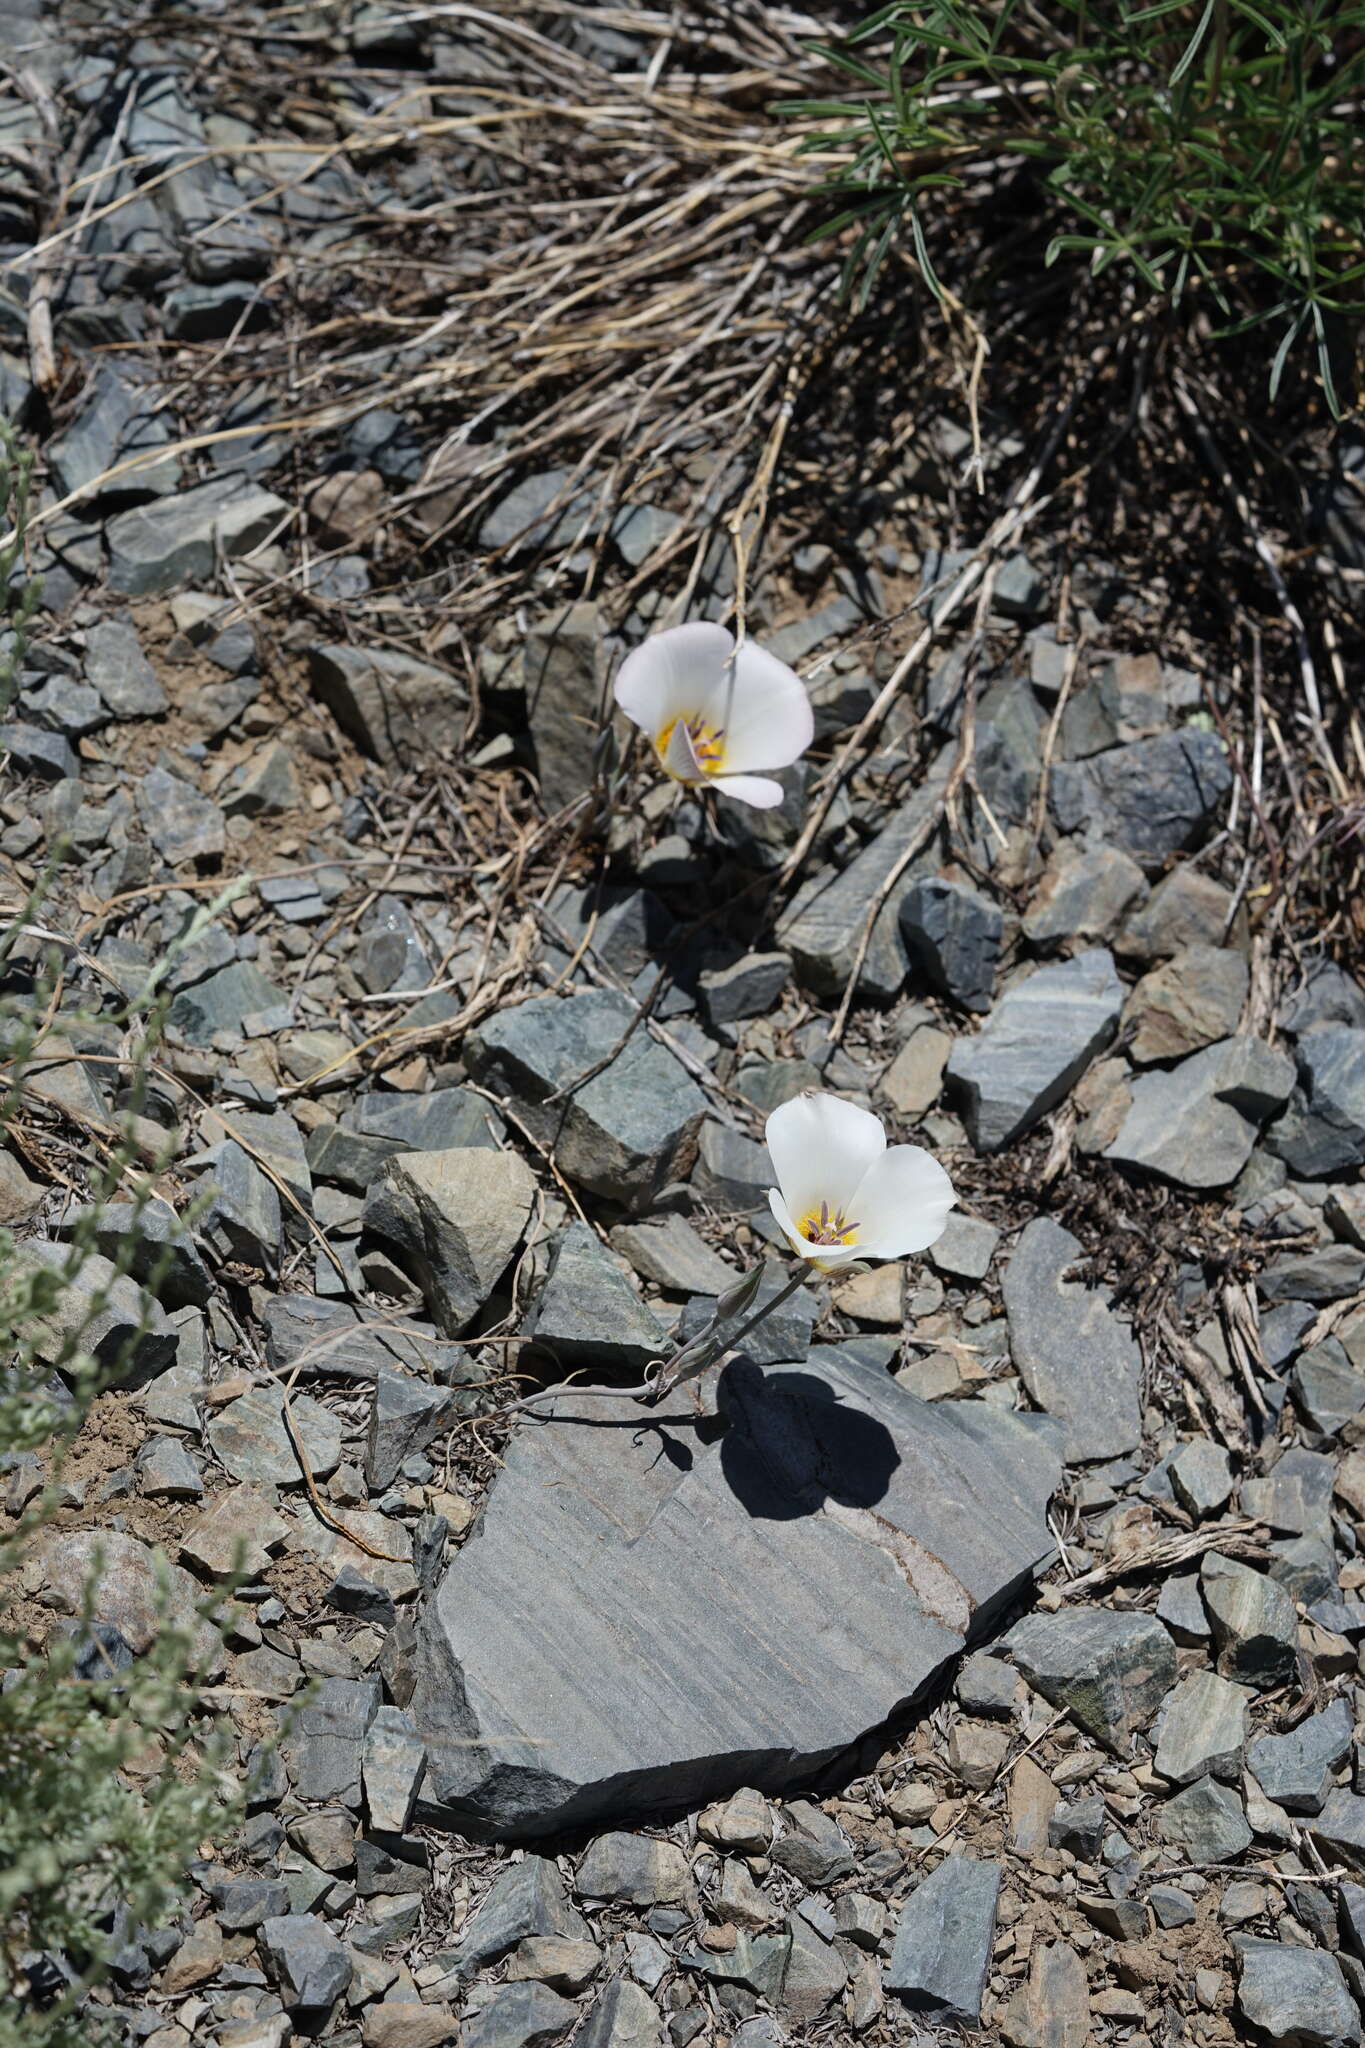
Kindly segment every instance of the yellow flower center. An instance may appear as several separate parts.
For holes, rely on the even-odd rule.
[[[846,1245],[856,1243],[859,1224],[855,1221],[847,1221],[840,1210],[831,1211],[828,1202],[822,1201],[819,1213],[812,1211],[800,1220],[798,1227],[801,1236],[809,1243],[828,1246]]]
[[[693,753],[704,775],[715,775],[721,772],[724,758],[724,728],[712,726],[701,717],[684,717],[681,722],[690,742]],[[667,770],[667,756],[670,740],[680,720],[672,719],[662,728],[655,739],[656,751]]]

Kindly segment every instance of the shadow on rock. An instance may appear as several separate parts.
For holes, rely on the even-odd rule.
[[[890,1431],[875,1417],[843,1403],[829,1382],[800,1368],[762,1370],[741,1356],[722,1370],[717,1389],[718,1410],[728,1425],[721,1443],[721,1468],[734,1494],[757,1520],[791,1520],[817,1513],[827,1499],[849,1507],[870,1508],[883,1499],[901,1459]]]

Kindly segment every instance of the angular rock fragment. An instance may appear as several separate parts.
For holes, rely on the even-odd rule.
[[[582,1898],[613,1900],[648,1906],[684,1901],[690,1890],[690,1875],[685,1853],[673,1842],[643,1834],[607,1833],[596,1838],[580,1863],[575,1878],[575,1888]]]
[[[556,1246],[545,1283],[525,1330],[550,1350],[567,1372],[582,1367],[595,1367],[598,1373],[622,1371],[639,1375],[666,1343],[666,1331],[648,1307],[639,1299],[619,1265],[587,1225],[576,1220],[567,1225]]]
[[[312,687],[350,738],[370,756],[389,767],[415,766],[429,759],[434,752],[454,749],[462,735],[468,693],[449,671],[385,647],[356,647],[338,644],[311,648],[309,657]]]
[[[344,1944],[328,1925],[313,1914],[291,1914],[264,1921],[259,1930],[258,1942],[274,1972],[285,2006],[306,2015],[325,2013],[346,1990],[351,1981],[352,1964]]]
[[[1141,1439],[1140,1386],[1141,1356],[1129,1326],[1112,1312],[1105,1288],[1087,1289],[1065,1277],[1082,1255],[1080,1242],[1050,1218],[1036,1217],[1025,1228],[1006,1268],[1002,1291],[1009,1327],[1011,1355],[1034,1402],[1067,1424],[1066,1458],[1080,1461],[1118,1456],[1134,1448]]]
[[[1234,1941],[1240,1969],[1237,1996],[1238,2011],[1258,2037],[1288,2048],[1355,2048],[1361,2037],[1360,2015],[1336,1959],[1320,1950],[1242,1935]]]
[[[659,1188],[688,1171],[706,1098],[671,1053],[636,1026],[636,1006],[613,990],[589,990],[565,999],[547,994],[507,1010],[469,1034],[463,1050],[472,1076],[511,1101],[539,1142],[551,1148],[561,1170],[593,1191],[635,1210],[646,1208]]]
[[[663,2022],[658,2009],[645,1991],[627,1978],[618,1978],[605,1988],[592,2006],[582,2029],[576,2038],[576,2048],[661,2048],[664,2041]]]
[[[236,475],[215,478],[147,505],[120,513],[107,525],[111,588],[132,596],[166,591],[182,583],[201,581],[212,574],[220,557],[233,560],[250,552],[288,519],[289,509],[282,499]]]
[[[226,845],[224,816],[219,806],[164,769],[154,768],[143,777],[137,789],[138,806],[148,835],[168,865],[175,866],[194,861],[218,859],[223,855]]]
[[[611,1242],[638,1274],[669,1292],[717,1297],[738,1279],[738,1269],[726,1265],[683,1217],[670,1214],[648,1223],[619,1225],[611,1232]]]
[[[632,1402],[546,1403],[547,1421],[511,1440],[475,1540],[459,1550],[419,1623],[410,1712],[430,1754],[423,1808],[435,1818],[507,1837],[529,1836],[609,1816],[697,1804],[747,1785],[775,1791],[798,1781],[916,1694],[1029,1576],[1049,1550],[1041,1509],[1058,1471],[1044,1431],[1000,1410],[960,1403],[928,1409],[892,1382],[825,1355],[828,1363],[765,1373],[741,1360],[723,1369],[717,1393],[727,1428],[701,1431],[685,1391],[645,1414]],[[799,1679],[788,1649],[803,1642]]]
[[[112,1261],[95,1250],[80,1254],[75,1248],[32,1239],[15,1249],[16,1278],[30,1273],[38,1290],[32,1300],[32,1326],[27,1334],[38,1357],[49,1363],[69,1366],[82,1353],[115,1376],[111,1384],[136,1387],[151,1381],[175,1363],[178,1338],[162,1307],[132,1278],[119,1274]]]
[[[900,902],[900,926],[915,965],[920,968],[932,989],[965,1009],[983,1013],[990,1009],[1003,934],[1003,917],[997,905],[967,882],[935,877],[914,882]]]
[[[543,805],[552,813],[581,795],[592,783],[596,748],[604,714],[602,678],[604,626],[596,604],[580,601],[536,621],[525,636],[521,656],[522,683],[525,695],[526,718],[533,743]]]
[[[979,1034],[956,1042],[946,1072],[963,1093],[965,1118],[975,1149],[985,1153],[997,1151],[1028,1129],[1063,1099],[1093,1058],[1115,1033],[1124,995],[1108,951],[1095,949],[1011,983],[1000,997]]]
[[[777,940],[792,957],[800,982],[821,994],[841,994],[857,958],[868,909],[911,845],[926,838],[948,771],[947,759],[941,759],[882,831],[845,869],[817,874],[801,888],[777,928]],[[902,988],[911,963],[899,923],[900,904],[919,872],[936,864],[933,850],[926,845],[925,852],[913,859],[873,921],[870,940],[858,972],[858,992],[877,1000],[891,1000]]]
[[[1252,1835],[1239,1796],[1232,1787],[1207,1776],[1195,1781],[1168,1801],[1157,1815],[1156,1826],[1160,1839],[1182,1849],[1193,1864],[1218,1863],[1235,1860],[1251,1845]]]
[[[286,1393],[280,1387],[262,1387],[249,1392],[223,1407],[207,1425],[207,1434],[215,1455],[234,1479],[267,1484],[303,1484],[303,1475],[295,1442],[296,1432],[315,1478],[326,1478],[340,1462],[342,1443],[340,1424],[330,1410],[310,1397],[296,1392],[288,1399],[292,1430],[285,1414]]]
[[[885,1984],[911,2007],[937,2022],[972,2027],[979,2025],[981,2004],[990,1958],[1002,1872],[998,1863],[950,1855],[912,1891],[901,1913]]]
[[[1058,1940],[1033,1948],[1028,1979],[1012,1996],[1001,2024],[1001,2034],[1011,2048],[1086,2048],[1091,2038],[1091,2010],[1086,1967],[1074,1948]]]
[[[387,1241],[410,1266],[422,1289],[430,1315],[447,1335],[458,1335],[489,1298],[521,1240],[535,1204],[535,1177],[515,1153],[471,1147],[434,1152],[407,1152],[390,1160],[367,1193],[364,1215],[365,1228]]]
[[[457,1968],[468,1977],[482,1964],[498,1956],[527,1938],[554,1935],[575,1940],[588,1938],[590,1931],[586,1922],[569,1901],[558,1867],[551,1859],[528,1855],[520,1861],[501,1866],[483,1900],[464,1926],[457,1944]]]
[[[1231,1037],[1184,1060],[1175,1069],[1139,1075],[1132,1083],[1130,1105],[1118,1134],[1103,1156],[1125,1165],[1145,1169],[1179,1185],[1199,1189],[1225,1187],[1235,1180],[1250,1158],[1261,1125],[1283,1107],[1292,1085],[1292,1068],[1284,1055],[1255,1037]]]
[[[1176,1654],[1168,1631],[1150,1615],[1099,1608],[1072,1607],[1053,1614],[1037,1613],[1016,1624],[1005,1642],[1030,1684],[1051,1704],[1066,1711],[1084,1729],[1120,1756],[1130,1752],[1132,1733],[1146,1727],[1176,1680]]]
[[[157,717],[165,713],[169,703],[133,627],[122,619],[105,619],[86,629],[84,676],[116,718]]]
[[[1218,1668],[1223,1674],[1259,1691],[1294,1682],[1298,1668],[1296,1619],[1293,1604],[1285,1590],[1270,1577],[1212,1551],[1205,1556],[1200,1573],[1201,1592],[1210,1617],[1218,1653]]]
[[[318,1802],[336,1802],[358,1813],[362,1802],[362,1769],[367,1734],[380,1708],[380,1689],[378,1679],[357,1680],[329,1677],[319,1680],[301,1707],[284,1718],[281,1744],[298,1798]]]
[[[1178,1059],[1236,1033],[1249,983],[1249,970],[1242,954],[1228,948],[1192,945],[1148,972],[1134,988],[1125,1006],[1124,1023],[1134,1031],[1129,1044],[1130,1057],[1139,1065]]]
[[[1173,1783],[1182,1785],[1206,1775],[1233,1781],[1240,1776],[1245,1750],[1246,1691],[1212,1672],[1201,1670],[1188,1673],[1165,1701],[1155,1724],[1156,1770]]]
[[[1056,764],[1050,786],[1051,807],[1060,831],[1070,834],[1085,826],[1096,828],[1106,843],[1125,852],[1146,869],[1159,871],[1171,856],[1202,844],[1232,787],[1232,770],[1221,742],[1214,733],[1188,728],[1111,749],[1085,762]]]
[[[1293,1813],[1319,1813],[1331,1789],[1332,1774],[1349,1753],[1353,1732],[1353,1718],[1347,1700],[1338,1699],[1285,1734],[1264,1736],[1250,1746],[1247,1763],[1266,1797]]]
[[[1288,1110],[1269,1138],[1269,1148],[1298,1178],[1323,1178],[1365,1163],[1365,1029],[1333,1025],[1311,1032],[1300,1040],[1297,1050],[1298,1083]]]
[[[455,1398],[447,1388],[433,1386],[411,1376],[384,1370],[378,1371],[366,1442],[365,1476],[370,1488],[383,1492],[394,1483],[405,1460],[422,1452],[450,1422],[456,1410]]]
[[[1023,917],[1022,929],[1029,942],[1041,952],[1073,951],[1108,943],[1125,917],[1146,900],[1150,889],[1142,870],[1126,853],[1101,845],[1077,848],[1072,842],[1062,842],[1056,849]]]

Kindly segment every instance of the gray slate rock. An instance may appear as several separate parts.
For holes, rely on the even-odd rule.
[[[65,736],[24,721],[10,720],[0,724],[0,749],[9,755],[11,766],[49,783],[78,778],[80,774],[80,759]]]
[[[169,1024],[190,1046],[208,1046],[219,1030],[240,1036],[249,1020],[277,1013],[288,1019],[288,997],[249,960],[238,960],[175,996],[168,1015]]]
[[[518,1862],[501,1865],[484,1899],[462,1929],[455,1953],[460,1974],[471,1977],[478,1968],[530,1937],[553,1936],[576,1940],[591,1938],[587,1923],[570,1902],[557,1865],[550,1859],[529,1854]]]
[[[1054,1706],[1065,1710],[1081,1727],[1120,1756],[1130,1753],[1132,1733],[1147,1726],[1177,1678],[1175,1647],[1163,1626],[1148,1614],[1099,1608],[1067,1607],[1054,1614],[1036,1613],[1017,1623],[1005,1643],[1030,1684]]]
[[[1022,919],[1023,934],[1041,952],[1107,944],[1127,915],[1146,900],[1150,888],[1140,868],[1127,854],[1103,845],[1077,848],[1073,842],[1063,842],[1055,851]]]
[[[454,1399],[448,1390],[396,1372],[380,1371],[377,1376],[367,1435],[364,1471],[369,1488],[382,1493],[393,1484],[407,1459],[421,1453],[448,1424],[456,1411]]]
[[[672,1841],[641,1834],[611,1832],[597,1837],[581,1860],[575,1876],[575,1890],[585,1899],[621,1901],[639,1906],[682,1903],[691,1890],[688,1862],[683,1850]]]
[[[996,1915],[1002,1872],[997,1863],[949,1855],[913,1890],[903,1907],[885,1980],[887,1989],[899,1995],[910,2008],[940,2023],[977,2027],[994,1936]]]
[[[1235,1942],[1240,1971],[1237,1996],[1238,2012],[1259,2037],[1281,2048],[1354,2048],[1361,2038],[1360,2015],[1334,1956],[1293,1944],[1239,1935]]]
[[[1332,1025],[1309,1033],[1299,1041],[1297,1052],[1298,1082],[1288,1111],[1269,1138],[1269,1148],[1299,1178],[1316,1179],[1340,1173],[1365,1162],[1365,1029]]]
[[[628,1978],[618,1978],[604,1988],[592,2006],[575,2043],[575,2048],[662,2048],[664,2036],[661,2014],[646,1991]]]
[[[1365,1407],[1365,1375],[1351,1366],[1340,1346],[1330,1338],[1300,1355],[1290,1375],[1290,1382],[1297,1404],[1312,1428],[1324,1435],[1332,1435],[1354,1421]]]
[[[685,1389],[644,1417],[634,1402],[593,1401],[589,1427],[571,1393],[546,1406],[547,1422],[514,1437],[485,1508],[479,1539],[459,1551],[419,1623],[410,1711],[431,1752],[424,1811],[460,1828],[520,1838],[618,1815],[701,1804],[745,1786],[783,1790],[834,1757],[928,1683],[1024,1584],[1049,1551],[1042,1510],[1058,1473],[1047,1430],[983,1404],[923,1405],[896,1384],[824,1354],[828,1362],[764,1374],[742,1359],[724,1369],[717,1394],[729,1428],[701,1436]],[[796,1674],[791,1643],[803,1645]]]
[[[560,2036],[578,2018],[578,2008],[545,1985],[531,1980],[501,1984],[482,2008],[464,2020],[460,2032],[461,2048],[540,2048]]]
[[[1365,1797],[1343,1787],[1330,1793],[1312,1827],[1313,1834],[1328,1851],[1349,1861],[1357,1868],[1365,1868]]]
[[[1236,1790],[1209,1777],[1201,1778],[1170,1799],[1157,1815],[1156,1826],[1160,1839],[1182,1849],[1192,1864],[1219,1863],[1235,1860],[1250,1846],[1253,1837]]]
[[[1205,1557],[1200,1572],[1201,1592],[1210,1618],[1218,1653],[1218,1668],[1224,1675],[1262,1691],[1294,1682],[1298,1673],[1297,1624],[1293,1603],[1283,1587],[1267,1575],[1211,1551]]]
[[[1003,935],[1003,914],[993,901],[966,882],[933,877],[914,882],[900,903],[900,926],[914,963],[923,973],[931,989],[967,1010],[982,1013],[990,1010]]]
[[[241,1146],[229,1139],[218,1145],[211,1173],[211,1199],[198,1224],[200,1238],[216,1258],[272,1271],[278,1261],[282,1229],[281,1199],[276,1185]]]
[[[963,1093],[965,1121],[977,1152],[996,1152],[1028,1129],[1064,1098],[1097,1053],[1115,1035],[1124,995],[1109,952],[1096,948],[1062,964],[1043,966],[1029,977],[1009,984],[977,1036],[958,1040],[948,1060],[947,1073]]]
[[[593,781],[594,755],[603,717],[602,678],[604,627],[596,604],[580,601],[535,622],[525,636],[520,657],[528,726],[534,746],[542,803],[552,813],[581,795]]]
[[[105,531],[110,551],[110,587],[129,596],[152,594],[210,577],[220,556],[232,561],[250,552],[287,518],[289,509],[282,499],[236,475],[213,479],[149,505],[134,507],[110,520]]]
[[[473,1078],[513,1102],[538,1141],[553,1149],[560,1170],[592,1191],[635,1210],[646,1208],[661,1187],[687,1173],[706,1100],[674,1055],[639,1028],[621,1045],[637,1014],[635,1005],[612,990],[588,990],[565,999],[547,994],[503,1012],[469,1034],[464,1043],[465,1061]],[[574,1086],[619,1044],[621,1048],[603,1071]]]
[[[1148,871],[1159,871],[1173,855],[1197,847],[1207,835],[1231,789],[1232,773],[1225,751],[1214,733],[1189,728],[1117,747],[1084,762],[1055,764],[1049,791],[1051,809],[1061,832],[1069,834],[1089,826],[1108,844],[1124,851]]]
[[[217,1458],[233,1479],[270,1484],[303,1484],[303,1474],[284,1414],[285,1391],[276,1385],[253,1389],[220,1409],[207,1426],[207,1436]],[[290,1414],[315,1478],[326,1478],[341,1461],[342,1439],[340,1421],[324,1405],[296,1391],[289,1397]]]
[[[1231,1498],[1234,1483],[1228,1454],[1223,1447],[1206,1438],[1195,1438],[1183,1444],[1169,1461],[1167,1468],[1173,1490],[1180,1503],[1198,1520],[1221,1512]]]
[[[1353,1717],[1346,1699],[1337,1699],[1321,1712],[1307,1718],[1286,1734],[1265,1736],[1251,1745],[1247,1764],[1267,1797],[1291,1813],[1319,1813],[1331,1790],[1332,1774],[1349,1753],[1353,1734]]]
[[[514,1152],[473,1147],[434,1152],[407,1152],[388,1161],[366,1195],[364,1227],[394,1247],[421,1285],[429,1312],[445,1334],[456,1337],[488,1300],[516,1250],[534,1210],[536,1183],[525,1164]]]
[[[772,1845],[772,1860],[809,1888],[822,1890],[852,1873],[856,1860],[850,1840],[834,1819],[819,1806],[804,1800],[787,1802],[785,1809],[786,1830]]]
[[[434,1378],[447,1386],[479,1378],[479,1369],[471,1364],[467,1347],[442,1341],[429,1324],[405,1318],[400,1324],[390,1317],[366,1317],[349,1304],[303,1295],[273,1296],[264,1310],[268,1363],[277,1370],[298,1365],[301,1376],[324,1374],[372,1383],[382,1371]]]
[[[324,2014],[350,1986],[353,1966],[344,1944],[322,1920],[311,1914],[288,1914],[263,1921],[258,1934],[259,1944],[274,1973],[285,2008],[306,2015]]]
[[[1065,1456],[1073,1462],[1109,1458],[1131,1451],[1141,1440],[1140,1384],[1141,1356],[1129,1325],[1111,1312],[1109,1290],[1084,1287],[1064,1277],[1083,1254],[1079,1241],[1050,1218],[1036,1217],[1025,1228],[1005,1270],[1003,1290],[1012,1358],[1034,1403],[1067,1424]]]
[[[459,744],[468,700],[464,688],[449,671],[388,648],[335,645],[313,647],[308,654],[313,691],[330,710],[340,726],[361,749],[388,768],[416,766]]]
[[[169,704],[133,627],[122,619],[105,619],[94,624],[86,631],[84,669],[86,681],[94,688],[117,719],[163,716]]]
[[[329,1677],[318,1680],[299,1709],[285,1711],[281,1744],[297,1795],[302,1800],[343,1805],[355,1813],[361,1810],[363,1761],[368,1732],[380,1708],[380,1681],[370,1678],[357,1680]]]
[[[556,1245],[546,1280],[525,1331],[550,1348],[567,1373],[581,1366],[593,1369],[593,1377],[612,1372],[641,1374],[650,1360],[659,1357],[666,1342],[666,1331],[648,1307],[636,1295],[617,1261],[587,1225],[575,1219],[565,1228]]]
[[[1292,1086],[1292,1068],[1285,1055],[1256,1038],[1237,1035],[1200,1051],[1170,1070],[1140,1074],[1132,1080],[1130,1108],[1105,1158],[1154,1173],[1181,1186],[1199,1189],[1225,1187],[1235,1180],[1249,1160],[1261,1126],[1284,1106]]]
[[[85,489],[115,465],[133,457],[148,456],[152,460],[112,480],[103,490],[123,495],[158,496],[175,491],[181,476],[180,458],[154,454],[177,438],[170,413],[157,407],[155,391],[137,385],[111,361],[97,361],[84,404],[69,427],[45,448],[48,470],[63,496]]]
[[[639,1275],[671,1293],[717,1296],[736,1281],[739,1269],[727,1266],[683,1217],[671,1213],[648,1223],[618,1225],[611,1233],[611,1242]]]
[[[785,953],[749,954],[726,968],[704,971],[699,978],[699,987],[713,1025],[727,1025],[744,1019],[765,1015],[779,1000],[791,977],[791,960]]]
[[[853,969],[870,904],[911,845],[925,835],[949,772],[945,755],[877,837],[842,870],[821,872],[803,886],[776,927],[778,943],[791,954],[799,980],[820,995],[840,995]],[[919,874],[933,870],[937,857],[929,846],[911,862],[878,913],[858,978],[858,992],[877,1000],[890,1000],[900,992],[910,968],[910,958],[899,920],[900,906]]]
[[[218,805],[169,772],[156,767],[143,777],[137,789],[138,806],[146,832],[165,861],[173,866],[192,861],[220,858],[226,849],[225,818]]]
[[[1182,1785],[1206,1775],[1232,1781],[1240,1777],[1245,1750],[1247,1692],[1207,1669],[1187,1673],[1164,1702],[1155,1724],[1156,1770],[1172,1783]]]
[[[92,1250],[79,1259],[68,1277],[73,1254],[70,1246],[29,1239],[15,1251],[17,1272],[40,1267],[61,1278],[51,1303],[44,1302],[31,1337],[38,1356],[55,1365],[69,1343],[115,1375],[113,1385],[139,1387],[158,1377],[175,1363],[178,1346],[177,1334],[162,1309],[134,1279],[119,1274],[110,1259]]]
[[[149,1285],[155,1275],[157,1296],[164,1306],[175,1309],[190,1305],[206,1308],[212,1288],[212,1277],[195,1247],[190,1234],[167,1203],[154,1198],[141,1203],[119,1202],[88,1206],[71,1213],[66,1226],[93,1228],[95,1246],[106,1258],[121,1259],[133,1280]]]

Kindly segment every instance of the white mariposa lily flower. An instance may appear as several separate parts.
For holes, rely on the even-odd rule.
[[[773,1214],[797,1253],[823,1271],[832,1271],[858,1260],[899,1258],[925,1249],[938,1240],[957,1198],[947,1172],[925,1149],[908,1145],[889,1146],[879,1117],[831,1094],[809,1091],[779,1106],[766,1120],[765,1137],[779,1185],[768,1197]]]
[[[683,785],[708,786],[757,808],[774,808],[784,797],[781,785],[764,772],[791,765],[810,744],[814,730],[813,713],[804,685],[790,668],[746,639],[737,649],[731,632],[717,624],[694,621],[653,635],[627,656],[616,678],[614,695],[623,712],[650,737],[664,771]]]

